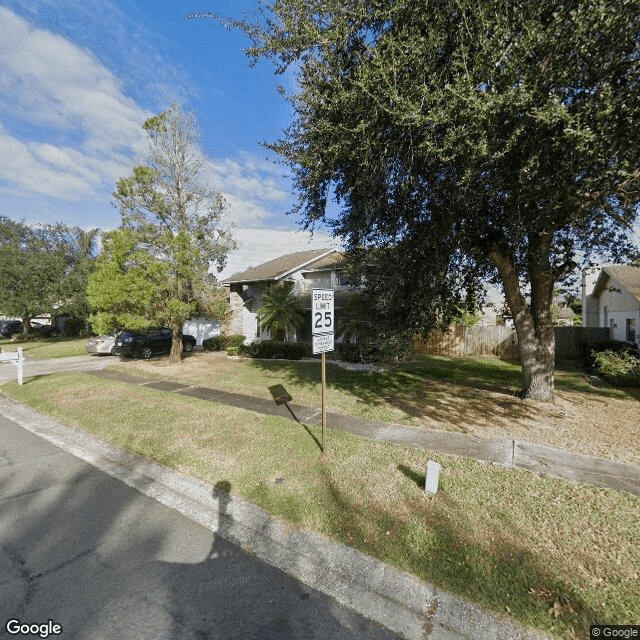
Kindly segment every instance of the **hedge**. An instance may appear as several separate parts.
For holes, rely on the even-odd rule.
[[[599,352],[593,352],[594,358],[594,369],[599,376],[612,383],[617,385],[631,387],[640,387],[640,357],[636,356],[624,351],[617,352],[609,351],[603,351]]]
[[[298,343],[268,340],[270,341],[255,342],[247,345],[238,346],[237,351],[238,354],[252,358],[261,359],[279,359],[298,360],[309,355],[309,345],[304,343]]]
[[[609,352],[619,354],[626,354],[640,358],[640,351],[635,344],[616,340],[598,340],[600,341],[586,342],[580,345],[581,354],[585,367],[595,372],[596,368],[596,354],[603,352]]]
[[[241,335],[220,335],[205,339],[202,343],[203,349],[213,351],[222,351],[230,348],[239,347],[244,344],[245,336]]]

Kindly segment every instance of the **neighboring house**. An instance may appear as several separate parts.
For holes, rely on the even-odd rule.
[[[554,303],[551,307],[551,312],[554,326],[574,326],[576,323],[576,319],[580,318],[570,307],[561,305]]]
[[[640,268],[628,265],[611,265],[596,269],[591,269],[583,271],[582,286],[583,305],[582,309],[583,319],[583,326],[592,327],[609,327],[612,339],[640,344],[640,337],[637,330],[640,325]]]
[[[270,339],[270,332],[261,330],[256,313],[260,306],[263,293],[267,288],[287,282],[293,283],[293,293],[300,297],[305,308],[305,323],[289,338],[293,341],[311,342],[311,289],[316,288],[330,288],[335,290],[335,323],[339,322],[339,310],[349,291],[341,267],[343,255],[334,249],[317,249],[288,254],[229,277],[222,283],[230,289],[231,316],[229,333],[244,335],[247,343]]]

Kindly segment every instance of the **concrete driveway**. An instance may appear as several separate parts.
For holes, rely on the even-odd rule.
[[[45,375],[65,371],[89,371],[103,369],[109,365],[117,361],[119,359],[108,356],[102,356],[88,355],[46,359],[32,358],[25,354],[25,360],[23,366],[23,378],[32,376]],[[0,383],[17,380],[17,365],[11,362],[4,362],[0,364]]]

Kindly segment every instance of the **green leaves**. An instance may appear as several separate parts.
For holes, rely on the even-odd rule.
[[[118,328],[144,328],[154,325],[170,325],[177,336],[184,322],[199,312],[224,317],[215,279],[208,274],[210,263],[224,264],[227,252],[236,246],[229,232],[220,225],[225,206],[224,197],[206,184],[204,162],[196,146],[197,136],[194,117],[184,113],[175,102],[168,110],[147,120],[143,126],[148,135],[147,162],[134,167],[132,175],[117,182],[114,198],[120,203],[122,228],[105,235],[103,252],[88,287],[88,294],[94,310],[91,320],[95,330],[108,333]]]
[[[260,306],[257,312],[261,328],[272,330],[274,340],[288,339],[290,332],[304,323],[304,314],[302,304],[292,291],[293,287],[292,283],[283,283],[283,284],[271,286],[263,293]]]
[[[640,139],[640,3],[636,0],[561,1],[469,0],[452,2],[403,0],[316,0],[312,3],[280,0],[263,4],[266,20],[259,24],[237,23],[254,41],[253,55],[274,58],[282,70],[296,62],[300,89],[291,99],[296,118],[282,140],[270,145],[292,169],[298,198],[294,208],[307,228],[326,222],[350,249],[388,247],[396,256],[384,255],[397,270],[387,290],[388,310],[403,330],[429,329],[438,305],[443,318],[465,297],[464,288],[485,277],[502,280],[514,316],[540,353],[553,351],[544,331],[553,280],[581,258],[616,262],[636,252],[632,234],[640,199],[640,146],[631,142]],[[528,305],[522,292],[527,288],[536,304]],[[412,256],[419,256],[426,266],[419,270]],[[333,197],[339,209],[326,204]]]
[[[82,316],[86,310],[85,287],[87,275],[91,268],[93,240],[96,233],[54,224],[32,227],[0,217],[0,304],[2,314],[24,318],[32,318],[41,314],[58,313],[68,313]]]

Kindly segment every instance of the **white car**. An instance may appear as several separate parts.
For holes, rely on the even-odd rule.
[[[89,354],[106,355],[113,355],[113,349],[115,341],[115,335],[100,335],[100,336],[89,337],[87,344],[87,351]]]

